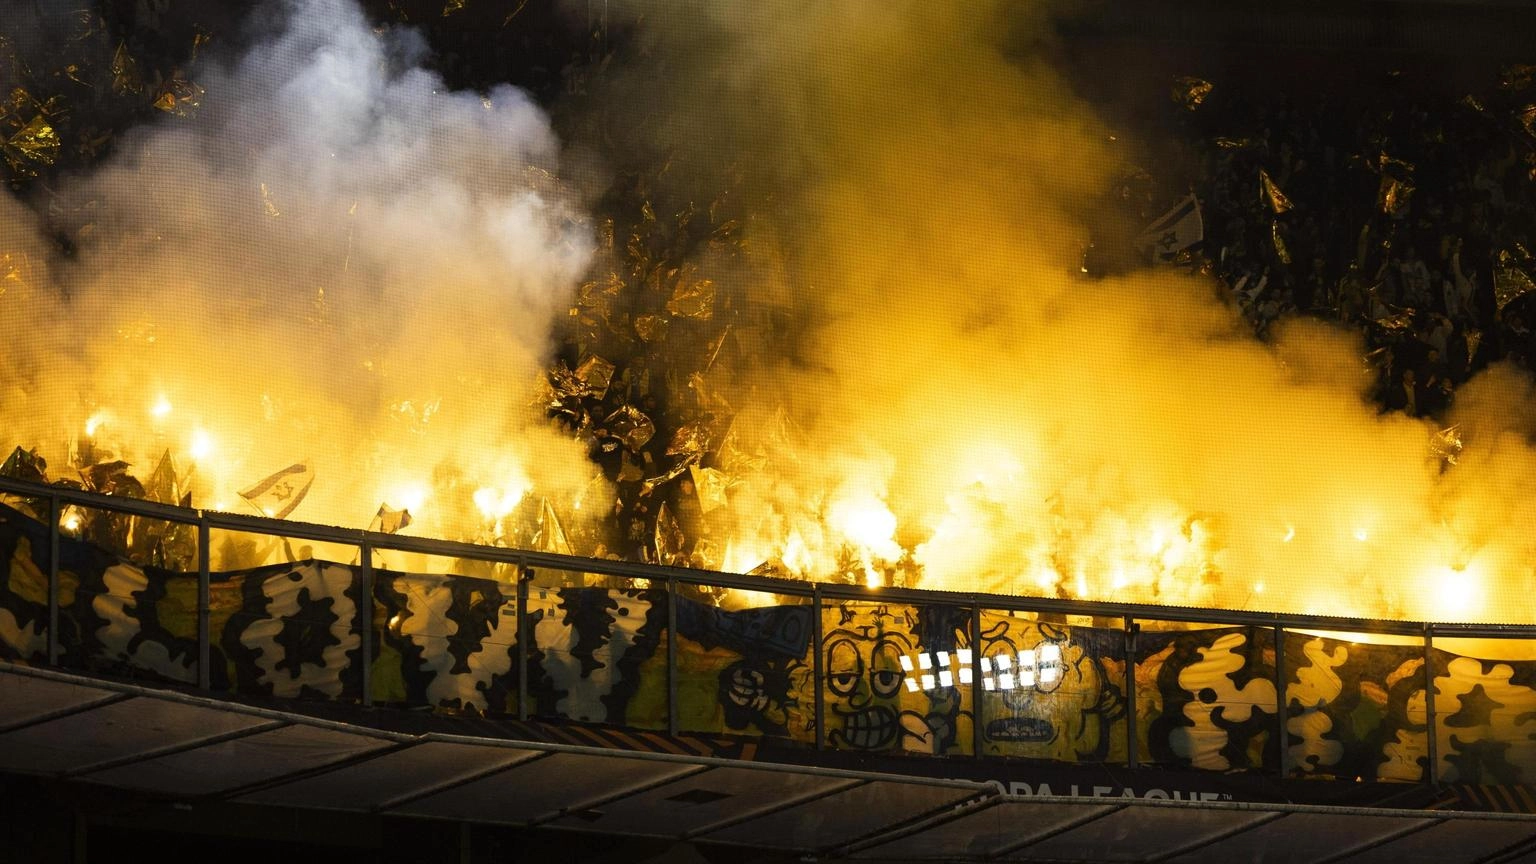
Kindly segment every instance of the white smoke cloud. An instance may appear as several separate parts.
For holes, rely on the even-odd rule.
[[[199,453],[200,505],[237,509],[235,491],[276,469],[311,456],[318,472],[312,498],[294,517],[363,526],[380,499],[413,507],[427,533],[457,533],[474,513],[451,511],[443,487],[457,481],[453,507],[465,508],[476,485],[521,489],[533,482],[550,495],[581,488],[589,478],[581,450],[543,424],[534,401],[552,325],[589,261],[592,245],[578,202],[559,177],[561,148],[543,111],[511,85],[483,94],[451,91],[423,64],[425,45],[413,31],[376,31],[351,0],[291,0],[263,19],[278,25],[240,57],[190,71],[207,92],[194,118],[166,117],[122,135],[113,158],[83,176],[69,178],[60,199],[77,222],[78,251],[19,301],[8,296],[1,358],[9,395],[0,411],[9,436],[60,460],[89,417],[105,418],[100,440],[121,446],[145,475],[162,449]],[[0,248],[45,263],[34,222],[7,198]]]

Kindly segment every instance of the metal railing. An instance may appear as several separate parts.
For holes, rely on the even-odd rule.
[[[540,571],[560,571],[646,581],[666,589],[666,731],[680,733],[678,640],[674,638],[679,598],[684,587],[737,589],[795,598],[810,607],[814,734],[811,745],[820,750],[835,746],[828,736],[822,613],[830,604],[858,601],[967,609],[973,645],[982,631],[982,612],[1025,613],[1062,620],[1074,615],[1097,622],[1115,621],[1123,632],[1125,665],[1123,687],[1127,701],[1124,763],[1134,768],[1145,762],[1138,750],[1137,649],[1146,622],[1240,628],[1273,633],[1275,705],[1255,707],[1274,716],[1280,776],[1288,775],[1288,676],[1285,664],[1287,634],[1302,631],[1411,637],[1422,642],[1428,757],[1424,781],[1436,784],[1438,763],[1434,642],[1437,637],[1511,639],[1536,643],[1536,624],[1465,624],[1174,607],[1126,603],[818,583],[609,560],[366,531],[175,506],[0,477],[0,493],[26,500],[47,513],[47,663],[60,664],[61,520],[64,508],[71,505],[195,527],[197,540],[197,687],[211,690],[211,532],[230,531],[355,547],[366,599],[375,597],[375,554],[384,550],[512,566],[519,575],[516,586],[518,717],[525,720],[532,716],[529,688],[529,630],[530,583]],[[969,758],[987,758],[983,741],[984,658],[980,650],[970,651],[969,696],[974,712]],[[373,705],[372,671],[375,635],[371,612],[362,614],[361,704]]]

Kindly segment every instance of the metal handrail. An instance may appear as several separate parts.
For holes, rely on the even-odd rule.
[[[517,613],[520,632],[528,625],[528,581],[537,570],[554,570],[647,580],[668,590],[667,730],[677,734],[676,646],[670,635],[676,619],[676,598],[678,585],[716,586],[804,598],[812,605],[813,638],[820,637],[822,606],[828,600],[872,600],[969,608],[972,627],[978,629],[981,610],[1014,611],[1119,619],[1127,635],[1127,647],[1132,646],[1141,620],[1262,628],[1273,632],[1275,641],[1276,731],[1280,742],[1280,775],[1286,775],[1287,698],[1283,681],[1284,633],[1304,630],[1403,635],[1422,639],[1427,689],[1433,690],[1431,655],[1435,637],[1536,638],[1536,623],[1499,625],[1391,620],[1061,599],[810,582],[578,556],[385,533],[197,509],[0,477],[0,493],[46,502],[49,525],[49,593],[48,664],[59,665],[59,571],[62,507],[67,504],[196,526],[198,539],[198,686],[210,690],[210,531],[220,529],[354,546],[370,597],[377,564],[374,552],[387,550],[514,565],[517,569]],[[1127,665],[1127,762],[1137,765],[1136,690]],[[527,687],[528,640],[518,638],[519,719],[529,719],[531,707]],[[373,636],[371,624],[363,626],[362,704],[372,705],[370,670]],[[819,750],[828,747],[823,691],[815,687],[814,746]],[[1429,767],[1425,783],[1437,783],[1433,699],[1429,699]],[[972,692],[979,697],[979,653],[972,656]],[[813,678],[822,680],[821,651],[812,651]],[[982,758],[977,721],[974,758]]]
[[[730,573],[476,544],[468,542],[406,536],[249,515],[188,508],[0,477],[0,492],[31,498],[55,498],[64,503],[131,514],[178,523],[321,542],[516,565],[537,570],[549,569],[691,585],[704,585],[810,598],[817,591],[827,599],[872,600],[966,607],[979,605],[986,609],[1220,625],[1418,636],[1428,632],[1441,637],[1536,638],[1536,624],[1456,623],[1254,611],[937,590],[816,583],[776,577]]]

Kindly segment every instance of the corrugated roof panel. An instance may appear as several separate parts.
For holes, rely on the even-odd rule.
[[[1170,860],[1170,864],[1208,864],[1213,853],[1218,852],[1229,860],[1265,864],[1305,864],[1334,857],[1342,850],[1389,838],[1402,829],[1409,820],[1399,815],[1368,816],[1355,814],[1291,813],[1245,832],[1229,837],[1208,847],[1191,850]]]
[[[428,741],[320,774],[265,788],[237,799],[243,802],[366,812],[385,806],[391,802],[418,796],[460,781],[466,782],[486,773],[543,755],[540,751],[513,748]]]
[[[58,714],[80,709],[101,701],[120,699],[124,694],[78,684],[33,677],[6,674],[0,676],[0,705],[5,706],[0,718],[0,729],[13,728]]]
[[[957,860],[986,858],[1027,842],[1048,837],[1083,821],[1102,817],[1122,805],[1082,802],[1030,801],[994,799],[975,806],[952,819],[940,822],[924,830],[860,849],[852,857],[882,861],[893,859],[924,859]]]
[[[762,846],[782,844],[797,849],[825,849],[843,846],[881,831],[899,826],[923,815],[975,799],[977,790],[897,781],[877,780],[856,785],[815,800],[795,805],[761,817],[701,834],[699,839]]]
[[[47,774],[76,771],[139,754],[149,754],[176,745],[262,725],[266,720],[242,714],[150,698],[132,698],[106,704],[0,734],[0,770]]]
[[[386,812],[484,823],[551,826],[622,836],[670,836],[883,861],[955,861],[1166,860],[1185,864],[1213,860],[1298,864],[1344,861],[1383,864],[1425,859],[1450,864],[1521,861],[1536,864],[1536,818],[1525,815],[1249,804],[1008,797],[985,784],[519,741],[439,735],[411,736],[105,680],[99,688],[77,675],[0,664],[0,731],[0,771],[49,775],[175,796],[221,796],[266,806]]]
[[[1205,843],[1277,817],[1277,813],[1243,810],[1203,809],[1181,806],[1156,806],[1139,803],[1006,853],[1003,859],[1013,861],[1087,860],[1106,861],[1141,861],[1195,844]]]
[[[1349,857],[1350,864],[1401,864],[1408,861],[1420,860],[1440,862],[1457,861],[1477,862],[1524,842],[1536,842],[1536,822],[1529,819],[1508,820],[1480,819],[1474,814],[1466,814],[1457,819],[1450,813],[1430,814],[1447,817],[1447,821],[1370,849],[1359,851]]]
[[[567,816],[550,823],[556,827],[571,827],[624,834],[681,837],[693,829],[747,816],[773,806],[848,786],[849,779],[809,773],[778,771],[743,766],[716,768],[628,796],[582,813]]]
[[[316,726],[292,725],[174,754],[133,763],[90,775],[84,779],[116,786],[174,795],[195,796],[231,792],[257,783],[316,768],[391,745],[387,739]]]
[[[415,801],[388,811],[403,814],[517,825],[559,816],[563,810],[579,810],[621,792],[666,782],[703,770],[700,765],[633,758],[620,755],[606,756],[575,753],[558,753]]]

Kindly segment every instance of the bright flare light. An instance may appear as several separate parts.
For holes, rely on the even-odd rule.
[[[213,454],[215,447],[212,436],[204,430],[196,429],[192,434],[191,442],[189,448],[189,454],[193,460],[204,460]]]
[[[897,524],[896,517],[882,502],[872,496],[855,499],[839,501],[832,506],[828,514],[829,520],[840,533],[854,544],[882,558],[891,559],[900,557],[900,550],[894,541]]]
[[[425,486],[417,483],[409,483],[397,487],[389,494],[385,496],[385,500],[400,502],[400,509],[407,510],[414,516],[419,516],[428,496],[428,491]]]
[[[98,411],[92,415],[87,421],[85,425],[85,433],[87,437],[94,437],[98,429],[103,423],[107,422],[110,417],[109,413],[105,411]]]
[[[499,520],[510,514],[528,492],[527,486],[511,486],[504,489],[489,486],[478,489],[473,495],[473,500],[476,506],[487,519]]]
[[[151,415],[157,418],[163,418],[170,414],[172,410],[172,405],[164,395],[160,395],[150,409]]]
[[[1481,580],[1475,566],[1442,566],[1433,571],[1430,576],[1430,590],[1442,618],[1450,619],[1459,616],[1466,617],[1480,606],[1482,601]]]

